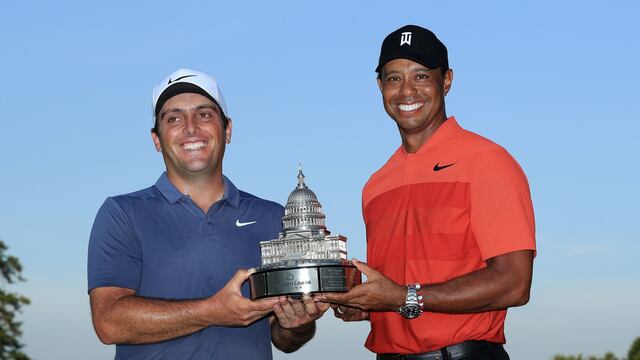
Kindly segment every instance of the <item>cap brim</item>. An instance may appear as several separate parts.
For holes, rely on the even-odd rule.
[[[383,61],[379,62],[378,66],[376,67],[375,72],[379,73],[385,65],[389,62],[393,60],[400,59],[407,59],[413,61],[422,65],[430,69],[435,69],[443,66],[435,63],[429,59],[425,59],[423,55],[421,54],[409,52],[403,52],[401,53],[393,54],[386,57]]]
[[[218,103],[207,91],[196,85],[188,82],[178,82],[171,85],[164,90],[159,96],[155,106],[154,113],[157,118],[161,109],[165,102],[171,98],[177,95],[184,93],[195,93],[204,96],[213,102],[224,112]]]

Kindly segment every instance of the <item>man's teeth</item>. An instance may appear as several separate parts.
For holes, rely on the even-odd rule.
[[[398,104],[398,108],[402,111],[412,111],[417,109],[423,106],[425,104],[423,103],[415,103],[413,104]]]
[[[181,146],[183,149],[188,150],[197,150],[205,147],[206,146],[206,142],[200,141],[201,142],[186,143]]]

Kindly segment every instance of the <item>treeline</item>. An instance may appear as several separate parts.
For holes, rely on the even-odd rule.
[[[25,280],[22,276],[22,266],[18,258],[6,253],[7,245],[0,239],[0,360],[31,360],[24,352],[20,351],[24,345],[19,341],[22,334],[21,327],[22,324],[16,318],[16,313],[20,312],[22,307],[31,303],[28,298],[17,293],[11,292],[7,289],[8,285]]]
[[[615,356],[612,352],[608,352],[600,357],[592,355],[588,356],[584,356],[580,354],[576,356],[574,355],[565,356],[567,355],[557,355],[553,357],[553,360],[640,360],[640,338],[638,336],[632,344],[629,350],[626,358],[619,358]]]

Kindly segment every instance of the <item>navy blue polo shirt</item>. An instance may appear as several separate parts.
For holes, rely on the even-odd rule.
[[[238,189],[224,176],[224,197],[204,213],[189,196],[180,193],[164,172],[154,186],[133,193],[107,198],[97,214],[90,236],[88,256],[88,290],[99,287],[118,287],[134,289],[138,296],[173,300],[206,298],[218,292],[239,269],[260,266],[260,241],[276,238],[282,227],[283,207],[275,202],[264,200]],[[116,359],[271,359],[270,327],[266,318],[245,328],[211,326],[188,336],[152,344],[132,345],[116,345]],[[249,297],[248,283],[242,286],[243,295]]]

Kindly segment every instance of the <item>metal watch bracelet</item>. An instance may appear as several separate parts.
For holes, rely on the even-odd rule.
[[[404,305],[399,308],[398,311],[400,315],[407,319],[412,319],[416,318],[422,314],[424,305],[422,294],[420,290],[421,287],[419,283],[413,285],[407,285],[407,293]]]

